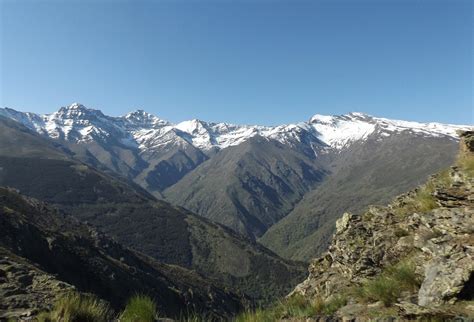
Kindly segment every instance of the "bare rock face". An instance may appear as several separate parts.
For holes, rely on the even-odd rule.
[[[424,265],[424,279],[418,294],[418,304],[422,306],[434,306],[442,304],[446,302],[454,302],[457,297],[473,277],[474,267],[474,249],[473,244],[474,240],[473,236],[474,232],[474,213],[471,208],[464,209],[456,208],[450,209],[436,209],[430,215],[420,218],[423,225],[435,227],[442,232],[442,236],[428,240],[422,247],[423,254],[427,260]],[[471,295],[474,295],[474,289],[470,289]]]
[[[342,294],[381,274],[388,268],[402,261],[407,260],[414,264],[414,270],[421,283],[420,287],[413,294],[400,297],[394,305],[399,315],[415,317],[429,314],[433,315],[445,314],[454,303],[461,300],[474,300],[474,182],[472,166],[474,159],[473,131],[461,134],[461,151],[457,165],[444,172],[432,177],[426,185],[398,197],[387,207],[371,207],[361,216],[346,213],[336,222],[336,231],[328,251],[310,264],[308,278],[292,291],[308,297],[326,299],[335,294]],[[339,310],[338,317],[343,317],[348,307]],[[349,299],[349,305],[355,306],[358,299]],[[470,314],[474,315],[474,309]]]
[[[0,320],[16,317],[28,317],[37,314],[38,312],[50,309],[57,296],[74,289],[70,284],[60,281],[56,277],[45,272],[25,260],[18,257],[2,248],[0,248],[0,315]]]

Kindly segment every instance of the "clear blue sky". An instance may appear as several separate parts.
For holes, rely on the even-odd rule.
[[[473,6],[471,0],[380,0],[274,1],[270,0],[154,1],[82,1],[0,0],[1,21],[0,58],[0,106],[48,114],[71,102],[80,102],[89,107],[98,108],[111,115],[120,115],[139,107],[173,122],[194,118],[239,123],[276,124],[307,120],[312,114],[336,114],[358,111],[380,116],[412,120],[473,124]]]

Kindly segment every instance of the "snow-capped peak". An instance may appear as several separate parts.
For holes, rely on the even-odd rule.
[[[334,119],[334,117],[332,116],[323,115],[319,114],[314,114],[310,119],[309,123],[316,123],[329,124],[333,123]]]
[[[71,104],[68,108],[68,109],[75,110],[88,109],[83,105],[79,103],[75,102]]]
[[[368,136],[377,131],[383,137],[388,136],[405,131],[427,136],[445,136],[457,138],[456,130],[471,128],[470,126],[435,123],[424,123],[396,120],[374,117],[370,115],[358,112],[353,112],[348,114],[335,116],[327,116],[316,114],[311,118],[309,124],[318,132],[317,137],[333,148],[340,149],[356,141],[366,139]]]
[[[165,126],[170,124],[168,122],[159,118],[154,115],[147,112],[141,109],[139,109],[129,113],[122,117],[124,119],[129,123],[135,126],[141,127],[152,128],[156,128]]]
[[[362,113],[349,113],[351,114],[336,116],[326,116],[317,114],[312,117],[309,122],[312,128],[317,132],[316,136],[328,145],[337,149],[343,148],[353,142],[367,138],[371,134],[375,131],[376,125],[369,121],[370,116]]]
[[[49,119],[87,119],[93,117],[104,117],[104,114],[99,110],[86,108],[84,105],[78,103],[74,103],[68,106],[61,107],[57,112],[47,115]]]

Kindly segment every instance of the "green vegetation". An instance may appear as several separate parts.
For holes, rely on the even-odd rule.
[[[451,185],[452,183],[452,178],[450,174],[450,169],[445,169],[437,174],[436,177],[436,181],[437,185],[443,187],[447,187]]]
[[[252,311],[247,311],[236,317],[235,322],[271,322],[286,318],[306,318],[324,314],[325,315],[330,315],[335,313],[340,308],[348,303],[344,296],[335,296],[325,301],[320,298],[312,301],[300,295],[294,295],[268,308],[259,308]]]
[[[143,295],[134,295],[128,302],[123,312],[120,317],[120,321],[125,322],[153,322],[157,315],[157,311],[155,302],[147,296]]]
[[[382,301],[385,306],[390,306],[397,300],[404,291],[414,292],[419,288],[420,284],[419,278],[415,272],[415,265],[407,261],[403,261],[396,265],[386,268],[380,275],[373,279],[366,281],[362,286],[356,290],[355,295],[365,302],[369,302]]]
[[[437,206],[435,197],[432,195],[435,189],[435,185],[432,180],[425,185],[420,187],[410,199],[402,206],[398,207],[393,210],[394,214],[400,217],[405,217],[416,212],[424,213],[436,208]]]
[[[265,309],[259,308],[252,311],[247,311],[243,313],[242,313],[236,317],[235,322],[272,322],[276,320],[277,316],[276,312],[270,309]]]
[[[429,182],[424,186],[418,190],[415,196],[414,201],[417,211],[422,212],[427,212],[437,207],[437,205],[435,199],[432,195],[435,189],[435,186],[433,182]]]
[[[422,213],[427,212],[438,207],[436,199],[433,195],[436,188],[448,188],[452,183],[452,178],[450,174],[450,169],[444,169],[437,174],[424,185],[418,188],[410,200],[409,200],[402,206],[394,209],[394,213],[399,216],[403,217],[416,212],[420,212]],[[467,172],[469,167],[474,171],[474,158],[461,155],[458,160],[457,164]]]
[[[60,297],[58,301],[56,302],[52,311],[48,313],[43,312],[38,317],[38,321],[43,322],[53,321],[72,322],[104,322],[110,320],[112,316],[112,312],[107,303],[91,295],[87,295],[73,292]]]
[[[458,159],[456,164],[466,172],[467,176],[471,178],[474,177],[474,158],[473,156],[466,153],[467,154],[460,154]]]
[[[36,317],[36,321],[41,322],[50,322],[51,320],[50,312],[40,312]]]
[[[92,295],[72,292],[64,295],[57,300],[50,312],[40,312],[36,317],[36,321],[41,322],[54,322],[58,321],[65,322],[106,322],[119,319],[117,320],[121,322],[153,322],[159,317],[156,303],[149,296],[137,294],[129,299],[123,311],[119,316],[115,315],[106,302],[99,299]],[[184,322],[203,322],[214,321],[215,318],[205,313],[188,312],[181,315],[177,321]],[[270,322],[275,320],[266,320]],[[16,319],[11,320],[16,322]]]
[[[410,235],[408,234],[410,233],[406,230],[399,227],[397,227],[394,232],[394,235],[399,238],[402,237]]]
[[[361,290],[360,296],[362,300],[367,301],[383,301],[384,305],[388,306],[392,304],[396,301],[400,294],[400,289],[397,282],[393,279],[385,275],[381,275],[372,280],[366,282]]]
[[[346,305],[347,303],[347,298],[343,295],[336,295],[338,296],[331,297],[328,301],[324,302],[322,310],[322,312],[328,315],[332,315],[333,314],[340,308]]]

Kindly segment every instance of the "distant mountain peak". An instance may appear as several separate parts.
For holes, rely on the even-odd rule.
[[[309,123],[329,124],[334,124],[341,120],[344,121],[367,121],[372,119],[374,118],[370,115],[364,113],[358,112],[351,112],[351,113],[340,115],[328,115],[316,114],[311,117],[309,121]]]
[[[75,102],[73,103],[68,107],[71,109],[86,109],[86,108],[83,104]]]
[[[105,116],[100,110],[87,108],[83,105],[79,103],[74,103],[70,105],[62,107],[56,112],[49,115],[51,118],[74,119],[81,119],[100,116]]]
[[[328,124],[333,123],[334,119],[334,116],[331,116],[319,114],[315,114],[310,118],[309,123],[321,123]]]
[[[207,132],[206,125],[206,123],[198,119],[193,119],[188,121],[184,121],[176,125],[175,127],[182,131],[190,134],[194,134],[203,133]]]
[[[136,126],[141,126],[149,128],[154,128],[169,125],[169,122],[163,120],[152,114],[147,112],[142,109],[138,109],[131,112],[122,117],[124,119]]]

